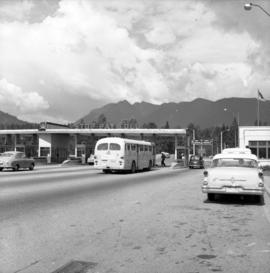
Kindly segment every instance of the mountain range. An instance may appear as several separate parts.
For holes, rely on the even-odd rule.
[[[168,121],[170,128],[185,128],[191,123],[203,129],[215,126],[227,125],[231,125],[234,118],[239,119],[240,126],[253,126],[257,118],[258,101],[254,98],[225,98],[220,100],[214,101],[199,98],[192,101],[175,103],[176,102],[164,103],[159,105],[143,102],[131,104],[126,100],[115,103],[111,103],[99,108],[94,109],[80,119],[74,122],[74,125],[78,125],[82,120],[86,124],[90,124],[94,121],[97,121],[100,115],[104,115],[109,123],[119,125],[122,120],[136,119],[140,127],[151,122],[155,123],[158,128],[164,127]],[[9,114],[0,111],[0,129],[10,128],[11,123],[19,128],[27,128],[36,127],[37,125],[23,121]],[[260,119],[263,125],[270,125],[270,100],[265,101],[259,101]]]
[[[106,117],[107,122],[115,124],[119,124],[120,121],[126,119],[136,119],[140,126],[152,122],[156,124],[159,128],[164,127],[168,121],[170,128],[185,128],[191,123],[202,128],[208,128],[213,126],[230,125],[232,124],[234,118],[238,121],[240,126],[254,126],[257,119],[258,100],[254,98],[226,98],[214,101],[199,98],[189,102],[181,102],[177,103],[173,102],[157,105],[145,102],[131,104],[126,100],[115,103],[111,103],[99,108],[93,110],[79,120],[74,123],[78,124],[83,120],[85,124],[90,124],[94,121],[97,121],[99,116],[102,114]],[[260,117],[260,121],[264,125],[270,125],[270,101],[259,101]]]
[[[37,124],[31,123],[24,121],[21,120],[14,116],[4,112],[0,111],[0,129],[7,129],[24,128],[37,128]]]

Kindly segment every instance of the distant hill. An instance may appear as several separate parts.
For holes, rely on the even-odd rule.
[[[26,128],[24,129],[31,128],[38,128],[38,125],[20,120],[16,117],[4,112],[0,111],[0,129],[19,129]]]
[[[117,103],[111,103],[99,108],[93,110],[74,123],[78,125],[83,118],[85,124],[90,124],[94,121],[96,121],[101,114],[104,114],[108,122],[118,125],[121,120],[135,118],[141,127],[145,123],[154,122],[159,128],[165,125],[168,120],[170,128],[185,128],[191,123],[198,125],[202,128],[208,128],[214,126],[229,125],[232,123],[233,117],[237,118],[239,115],[240,125],[245,126],[253,126],[257,118],[257,99],[253,98],[225,98],[220,100],[214,101],[199,98],[190,102],[170,103],[166,103],[159,105],[144,102],[132,104],[125,100]],[[270,126],[270,101],[260,101],[260,121]],[[229,110],[224,111],[224,107]]]

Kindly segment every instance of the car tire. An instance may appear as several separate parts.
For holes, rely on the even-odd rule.
[[[14,168],[13,166],[13,171],[19,171],[20,166],[17,164],[16,164]]]
[[[33,163],[29,166],[29,170],[32,171],[34,168],[34,164]]]
[[[209,193],[207,194],[208,198],[209,201],[214,201],[215,199],[215,194],[211,193]]]
[[[4,170],[2,169],[4,168],[0,168],[0,171]]]
[[[263,195],[259,195],[258,197],[257,195],[257,201],[260,205],[264,205],[264,196]]]

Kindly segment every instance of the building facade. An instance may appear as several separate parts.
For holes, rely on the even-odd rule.
[[[175,151],[176,159],[180,149],[184,149],[186,148],[179,145],[181,139],[186,137],[186,129],[85,129],[74,129],[66,127],[52,126],[52,124],[42,124],[42,126],[38,129],[0,130],[0,152],[8,151],[12,150],[25,152],[27,156],[41,160],[42,159],[52,163],[60,163],[69,158],[70,157],[75,157],[88,158],[93,151],[97,140],[103,137],[107,137],[114,136],[146,140],[156,143],[156,136],[172,136],[175,140]]]
[[[256,155],[258,157],[260,161],[268,165],[270,165],[270,126],[240,126],[239,129],[239,148],[243,148],[247,147],[251,149],[252,153]]]

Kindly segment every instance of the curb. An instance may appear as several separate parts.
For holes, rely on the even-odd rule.
[[[270,187],[266,185],[264,185],[265,191],[270,198]]]
[[[270,172],[268,171],[264,171],[264,182],[265,194],[266,192],[269,197],[270,197]]]
[[[170,167],[170,168],[175,169],[186,169],[188,168],[179,163],[172,163]]]

